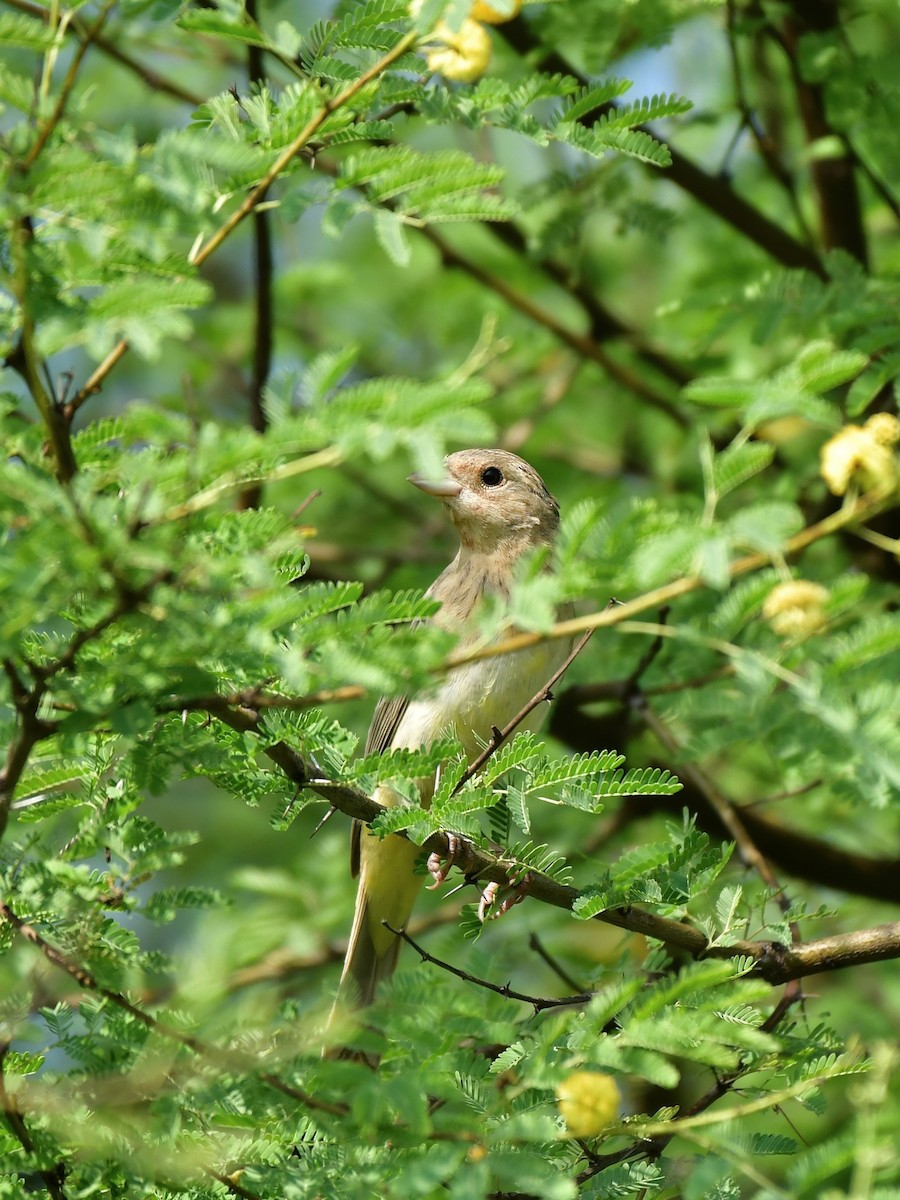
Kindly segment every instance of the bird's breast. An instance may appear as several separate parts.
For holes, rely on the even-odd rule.
[[[413,748],[450,736],[459,739],[469,760],[476,757],[491,738],[492,728],[505,726],[542,687],[567,653],[568,647],[560,642],[549,642],[511,654],[483,659],[456,667],[449,671],[432,694],[410,702],[391,745]],[[547,705],[541,703],[520,727],[535,730],[545,717]]]

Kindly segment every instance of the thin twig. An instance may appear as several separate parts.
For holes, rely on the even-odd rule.
[[[435,965],[462,980],[498,994],[505,998],[529,1004],[536,1013],[556,1008],[588,1004],[595,994],[590,992],[559,998],[542,998],[519,992],[506,985],[500,986],[464,971],[426,952],[404,929],[395,929],[386,921],[381,922],[392,933],[411,946],[420,956],[423,961]]]
[[[610,627],[708,586],[700,575],[683,577],[621,604],[612,610],[607,609],[560,622],[542,632],[520,632],[503,640],[475,650],[451,655],[446,664],[447,669],[482,659],[512,653],[545,641],[571,637],[586,630]],[[796,554],[818,541],[873,517],[897,505],[898,497],[873,494],[843,508],[801,531],[787,540],[782,552],[785,558]],[[729,578],[734,579],[753,571],[771,566],[771,556],[764,553],[751,553],[735,560],[729,566]]]
[[[57,478],[65,484],[76,474],[77,467],[68,425],[54,397],[45,385],[43,375],[43,360],[37,348],[36,330],[32,304],[30,256],[33,231],[31,219],[26,216],[15,222],[9,241],[12,264],[12,290],[18,303],[20,312],[20,329],[18,345],[15,353],[7,358],[6,362],[20,372],[46,428],[54,459]]]
[[[650,1141],[640,1138],[625,1149],[604,1156],[593,1156],[588,1167],[576,1178],[579,1184],[585,1182],[611,1165],[636,1157],[658,1158],[678,1131],[674,1130],[663,1135],[657,1135]],[[756,1069],[756,1063],[749,1063],[724,1076],[718,1076],[713,1086],[681,1114],[685,1119],[698,1116],[731,1091],[743,1075]],[[763,1032],[770,1033],[776,1029],[790,1008],[802,996],[798,982],[790,982],[772,1012],[760,1027]]]
[[[257,688],[250,688],[227,694],[202,697],[174,697],[156,704],[156,712],[185,712],[194,711],[211,712],[218,708],[238,707],[259,710],[273,709],[302,710],[327,704],[340,703],[363,698],[366,694],[366,689],[359,685],[346,685],[297,696],[289,696],[273,693]]]
[[[456,795],[470,779],[475,776],[518,727],[540,703],[552,700],[552,689],[586,645],[594,631],[589,629],[580,639],[560,666],[545,683],[502,729],[493,728],[491,741],[470,765],[461,777],[451,793],[451,797]]]
[[[34,164],[63,117],[71,92],[74,87],[81,64],[87,51],[100,33],[116,1],[107,0],[94,24],[86,28],[72,57],[67,72],[60,89],[54,110],[40,128],[37,137],[21,163],[21,170],[27,173]]]
[[[258,1062],[249,1056],[214,1046],[191,1034],[187,1034],[165,1021],[151,1015],[133,1003],[121,992],[104,987],[88,969],[71,959],[45,939],[35,927],[19,918],[4,900],[0,900],[0,915],[23,937],[34,945],[51,964],[69,976],[83,989],[97,994],[128,1013],[142,1025],[208,1059],[251,1072],[273,1089],[308,1107],[342,1117],[347,1111],[346,1106],[323,1101],[289,1084],[268,1071],[260,1071]]]
[[[212,255],[242,221],[264,201],[272,185],[311,139],[332,113],[353,99],[366,85],[385,71],[414,45],[418,35],[413,31],[399,39],[393,48],[334,97],[327,100],[301,131],[279,155],[257,185],[253,187],[239,206],[192,256],[191,262],[194,267],[199,267]],[[69,421],[90,396],[99,391],[108,374],[131,347],[127,339],[121,339],[102,363],[64,409]]]
[[[98,50],[115,60],[136,76],[150,89],[197,108],[203,101],[203,97],[189,91],[177,82],[164,77],[145,64],[131,57],[114,42],[101,34],[95,34],[91,40]],[[51,10],[30,0],[3,0],[7,7],[14,8],[48,23],[51,18]],[[84,41],[88,36],[88,28],[73,15],[68,23],[68,27],[80,41]],[[61,17],[69,16],[70,12],[64,12]]]
[[[563,982],[575,992],[582,993],[587,990],[580,986],[545,948],[536,933],[532,932],[529,938],[529,946]]]
[[[249,193],[241,204],[199,250],[193,255],[192,262],[198,267],[206,261],[233,231],[265,198],[272,184],[314,136],[331,114],[353,99],[366,85],[385,71],[414,45],[418,37],[417,32],[410,32],[400,38],[393,48],[340,92],[337,96],[324,102],[320,109],[278,157],[260,181]]]
[[[85,645],[101,636],[109,627],[144,603],[159,584],[172,578],[171,568],[163,568],[139,588],[130,589],[120,585],[118,601],[111,610],[92,625],[75,632],[61,655],[51,663],[41,666],[29,664],[35,681],[30,689],[24,685],[11,660],[6,660],[3,665],[10,682],[11,693],[18,720],[18,728],[8,747],[6,763],[0,774],[0,839],[5,831],[13,795],[35,745],[55,733],[56,725],[39,715],[41,705],[48,691],[50,681],[57,675],[71,668]]]
[[[0,1047],[0,1109],[10,1129],[26,1154],[30,1156],[35,1155],[35,1146],[32,1140],[24,1117],[18,1109],[15,1098],[7,1091],[5,1083],[5,1060],[11,1045],[5,1041]],[[65,1172],[64,1166],[61,1162],[50,1168],[37,1168],[37,1173],[43,1181],[45,1187],[52,1200],[66,1200],[66,1194],[63,1187]]]

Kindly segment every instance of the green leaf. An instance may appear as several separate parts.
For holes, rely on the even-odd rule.
[[[775,456],[775,446],[764,442],[747,442],[739,445],[733,444],[715,457],[713,467],[713,485],[717,496],[724,496],[769,466]]]
[[[585,87],[576,93],[566,102],[559,116],[559,121],[574,122],[591,113],[628,91],[631,86],[631,81],[620,78],[612,78],[597,86]]]
[[[33,17],[16,13],[2,13],[0,17],[0,44],[23,47],[34,50],[48,50],[55,42],[58,33],[49,25]]]
[[[374,215],[375,229],[380,243],[390,259],[399,267],[407,267],[411,260],[411,247],[404,227],[404,223],[400,215],[386,208],[376,210]]]
[[[260,46],[267,46],[268,40],[261,30],[248,22],[232,18],[221,11],[201,10],[191,10],[180,13],[175,23],[183,29],[189,31]]]

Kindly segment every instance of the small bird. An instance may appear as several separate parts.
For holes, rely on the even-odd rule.
[[[472,449],[453,453],[445,459],[446,477],[433,482],[413,474],[408,481],[441,501],[460,538],[458,554],[425,593],[442,604],[431,621],[459,636],[458,650],[465,650],[478,640],[476,609],[485,595],[509,596],[517,561],[526,551],[553,544],[559,525],[559,508],[537,472],[519,456],[499,449]],[[382,698],[376,708],[365,745],[366,755],[396,748],[420,748],[447,736],[457,738],[471,763],[490,740],[493,728],[507,724],[546,682],[568,653],[569,646],[558,641],[539,644],[517,653],[484,659],[457,667],[442,676],[432,692],[413,698]],[[354,828],[352,866],[359,879],[354,919],[341,980],[341,992],[350,978],[355,982],[356,1001],[363,1005],[371,1004],[378,984],[394,971],[401,941],[382,921],[399,930],[407,922],[424,878],[413,870],[421,848],[396,835],[380,839],[358,823]],[[373,798],[389,807],[405,802],[387,783],[377,787]],[[535,730],[545,716],[546,705],[541,704],[519,727]],[[422,802],[428,805],[434,792],[434,778],[417,781]]]

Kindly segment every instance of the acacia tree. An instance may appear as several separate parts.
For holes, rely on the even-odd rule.
[[[891,0],[563,0],[552,5],[350,2],[324,15],[312,4],[5,1],[0,17],[2,133],[2,619],[4,769],[0,775],[0,1195],[321,1197],[887,1197],[897,1195],[896,982],[900,763],[897,584],[897,258],[900,16]],[[377,758],[353,756],[377,696],[425,690],[455,657],[452,639],[418,621],[435,610],[421,592],[453,552],[449,529],[402,481],[411,466],[434,472],[445,449],[482,444],[522,451],[561,499],[564,517],[556,575],[526,563],[509,604],[484,612],[485,655],[595,631],[556,692],[547,741],[510,730],[472,774],[454,743]],[[347,816],[446,855],[449,831],[462,837],[445,895],[421,904],[397,975],[363,1016],[346,1015],[330,1037],[356,1054],[320,1057],[352,906]],[[370,798],[379,778],[403,787],[441,766],[434,805],[383,812]],[[562,601],[576,601],[577,618],[555,622]]]

